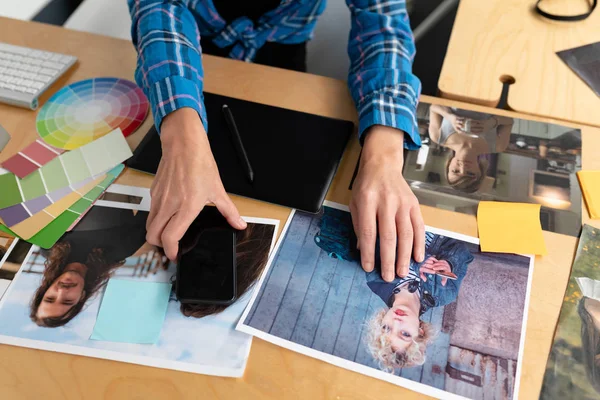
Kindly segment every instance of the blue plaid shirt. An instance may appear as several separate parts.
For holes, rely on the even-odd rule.
[[[257,51],[267,42],[287,44],[303,43],[311,38],[318,18],[326,6],[326,0],[283,0],[277,8],[264,14],[256,23],[244,16],[227,25],[210,0],[128,0],[132,21],[132,38],[138,53],[138,63],[135,76],[137,82],[144,90],[150,101],[157,129],[165,116],[181,107],[191,107],[199,113],[204,125],[208,129],[203,100],[203,72],[201,60],[200,35],[211,38],[216,45],[222,48],[232,46],[229,57],[252,62]],[[405,148],[414,150],[421,145],[416,119],[416,109],[420,92],[420,81],[412,72],[412,64],[415,53],[415,47],[404,0],[345,0],[351,12],[352,24],[348,47],[351,64],[348,79],[349,88],[359,113],[359,137],[371,126],[377,124],[396,128],[405,132]]]

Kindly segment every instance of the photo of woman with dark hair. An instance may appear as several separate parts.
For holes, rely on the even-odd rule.
[[[429,136],[432,141],[442,146],[452,150],[452,156],[448,158],[446,165],[446,178],[449,184],[454,188],[467,193],[475,193],[480,187],[487,174],[488,162],[484,155],[504,152],[509,144],[513,122],[512,118],[466,110],[459,109],[433,104],[430,108]]]
[[[264,269],[278,229],[279,220],[246,217],[247,229],[237,232],[237,299],[230,305],[182,305],[175,297],[177,262],[170,262],[161,250],[145,242],[147,211],[133,210],[130,204],[114,203],[124,208],[114,208],[109,201],[104,204],[93,206],[72,231],[64,235],[56,245],[45,251],[34,245],[0,303],[0,320],[10,320],[11,324],[0,324],[0,338],[18,339],[18,345],[114,360],[190,372],[222,376],[242,377],[249,354],[251,336],[235,331],[235,326],[249,300],[251,289]],[[166,311],[158,340],[152,344],[145,344],[92,339],[99,312],[105,301],[110,301],[106,289],[112,281],[129,281],[128,284],[145,283],[171,287],[171,298],[166,300]],[[126,187],[119,190],[138,193],[144,197],[150,194],[142,190],[130,190]],[[150,303],[138,313],[153,312],[154,305]]]
[[[123,264],[125,259],[133,254],[145,244],[145,226],[148,213],[116,208],[92,207],[76,228],[62,237],[52,248],[44,252],[46,260],[42,280],[31,301],[30,308],[30,318],[39,326],[51,328],[65,325],[80,313],[87,301],[99,291],[108,281],[114,270]]]

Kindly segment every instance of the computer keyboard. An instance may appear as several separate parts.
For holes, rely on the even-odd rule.
[[[0,102],[32,109],[36,109],[38,105],[38,97],[76,62],[76,57],[7,44],[0,42]]]

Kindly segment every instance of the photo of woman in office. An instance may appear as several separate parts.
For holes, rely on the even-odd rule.
[[[426,252],[425,261],[420,264],[411,259],[409,274],[404,277],[397,277],[391,282],[387,282],[382,279],[377,262],[374,271],[366,273],[367,285],[373,292],[381,298],[388,308],[377,312],[368,322],[368,348],[382,370],[392,372],[397,369],[422,365],[425,361],[426,346],[434,339],[435,333],[430,324],[419,319],[425,312],[434,307],[441,307],[456,301],[461,284],[474,257],[464,243],[452,238],[426,232]]]
[[[65,325],[80,313],[87,301],[103,287],[116,269],[123,264],[125,259],[138,251],[145,243],[147,212],[140,212],[124,209],[101,207],[95,206],[89,211],[73,231],[67,233],[50,249],[43,253],[46,259],[41,282],[30,303],[30,319],[40,326],[53,328]]]
[[[451,187],[466,193],[475,193],[480,187],[487,174],[488,165],[487,154],[498,153],[505,151],[509,143],[513,122],[512,118],[466,110],[458,109],[434,104],[430,106],[429,136],[432,141],[451,150],[452,154],[447,161],[445,170],[448,183]]]

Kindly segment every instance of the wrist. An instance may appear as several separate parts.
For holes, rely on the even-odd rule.
[[[404,132],[398,129],[381,125],[374,125],[367,131],[363,146],[363,150],[361,158],[361,162],[367,162],[381,160],[403,163],[404,141]]]
[[[191,108],[185,107],[174,111],[166,116],[161,123],[161,142],[163,149],[168,149],[177,146],[185,145],[191,141],[194,142],[202,141],[202,138],[206,139],[206,133],[201,120],[197,112]]]

